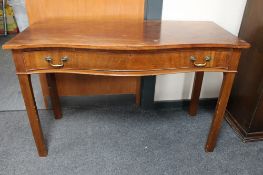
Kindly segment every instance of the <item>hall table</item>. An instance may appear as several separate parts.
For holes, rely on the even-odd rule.
[[[55,74],[68,74],[66,73],[108,76],[148,76],[166,74],[172,74],[186,72],[196,72],[195,79],[189,111],[190,116],[196,114],[200,93],[204,72],[222,72],[224,76],[221,90],[205,148],[206,152],[213,152],[224,115],[233,81],[236,73],[241,51],[246,48],[251,47],[248,43],[231,34],[212,22],[163,21],[121,21],[112,21],[108,20],[98,21],[75,19],[61,19],[57,19],[39,22],[32,25],[24,31],[6,43],[3,48],[12,50],[15,65],[29,119],[39,156],[47,156],[47,149],[45,145],[41,126],[35,101],[31,81],[31,74],[45,74],[47,78],[52,104],[56,120],[62,117],[62,115],[56,85]]]

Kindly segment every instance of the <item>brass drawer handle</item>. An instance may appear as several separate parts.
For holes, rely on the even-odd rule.
[[[47,56],[46,58],[45,56],[45,59],[50,65],[51,66],[55,68],[60,68],[64,67],[64,62],[68,61],[69,60],[68,56],[65,56],[61,58],[61,64],[53,64],[53,60],[51,56]]]
[[[195,63],[193,64],[197,67],[204,67],[208,64],[206,62],[204,63]]]
[[[209,56],[205,56],[204,58],[205,62],[203,63],[196,63],[196,59],[197,60],[195,56],[190,56],[190,60],[193,61],[195,66],[198,67],[204,67],[208,64],[206,63],[209,62],[212,58]]]

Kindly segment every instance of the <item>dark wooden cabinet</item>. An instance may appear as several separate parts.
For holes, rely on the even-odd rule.
[[[227,109],[227,113],[226,118],[228,122],[231,126],[239,135],[244,141],[248,141],[263,140],[263,0],[248,0],[244,15],[244,16],[239,35],[241,38],[251,43],[252,47],[249,49],[244,51],[242,54],[238,71],[234,84],[229,102]]]

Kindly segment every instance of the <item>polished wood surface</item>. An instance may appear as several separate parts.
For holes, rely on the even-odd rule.
[[[85,75],[67,74],[67,76],[63,76],[66,74],[56,74],[57,81],[58,83],[59,95],[62,96],[77,96],[80,94],[84,96],[96,95],[100,95],[102,93],[100,88],[98,87],[103,86],[107,86],[103,88],[103,92],[110,95],[119,94],[132,94],[136,92],[137,84],[136,82],[138,78],[136,77],[130,77],[131,81],[127,82],[127,77],[119,77],[97,76],[91,75],[89,76]],[[92,82],[87,86],[85,85],[78,88],[73,87],[82,83],[84,82]]]
[[[207,142],[205,148],[205,149],[207,152],[211,152],[214,150],[216,143],[216,138],[218,137],[219,131],[221,127],[222,122],[224,118],[225,111],[228,101],[231,90],[233,83],[235,75],[235,73],[224,73],[224,77],[223,82],[218,100],[215,112],[212,123],[210,129],[209,136],[208,134]]]
[[[40,21],[46,21],[53,18],[64,18],[81,19],[106,20],[104,19],[131,20],[137,20],[142,21],[144,18],[144,10],[145,0],[63,0],[63,2],[60,0],[26,0],[26,4],[27,12],[29,19],[30,25]]]
[[[210,22],[196,22],[174,21],[146,21],[142,22],[134,21],[98,21],[76,20],[64,20],[58,19],[34,24],[11,40],[2,47],[5,49],[21,49],[44,48],[56,47],[63,48],[74,48],[115,50],[139,50],[165,49],[188,48],[248,48],[249,44],[244,41],[239,39],[214,23]]]
[[[58,119],[62,118],[62,114],[61,107],[59,99],[58,91],[57,86],[55,74],[45,74],[46,76],[48,87],[50,97],[52,106],[54,113],[56,119]]]
[[[65,36],[67,32],[55,34],[52,30],[43,37],[37,31],[42,32],[39,26],[45,26],[42,24],[33,24],[30,28],[7,43],[2,47],[12,49],[16,66],[17,74],[25,77],[35,73],[46,75],[57,73],[56,78],[61,75],[74,74],[99,75],[117,77],[135,77],[183,72],[198,72],[193,92],[192,105],[193,109],[192,114],[196,113],[198,102],[198,97],[201,91],[202,77],[203,72],[224,72],[224,78],[219,98],[206,145],[205,150],[209,152],[213,151],[214,149],[224,115],[229,96],[239,61],[240,54],[243,48],[248,48],[250,45],[225,31],[212,22],[191,22],[153,21],[140,23],[132,21],[128,22],[109,22],[103,23],[99,22],[89,22],[93,24],[93,29],[87,29],[85,33],[84,28],[74,29],[72,28],[68,30],[73,32],[70,40],[72,45],[66,44],[64,36],[69,40],[70,38]],[[42,140],[42,142],[38,142],[37,146],[40,151],[45,146],[43,140],[37,129],[35,137],[36,140]],[[31,91],[23,92],[25,97],[32,96]],[[123,24],[123,26],[114,29],[112,24]],[[59,85],[57,85],[58,89],[58,93],[51,94],[51,97],[56,98],[59,93]],[[29,79],[24,79],[21,83],[30,85]],[[26,109],[30,112],[35,110],[35,106],[31,106]],[[140,86],[137,81],[134,91],[137,92]],[[58,106],[55,99],[53,107],[55,111]],[[63,25],[68,24],[62,21],[58,26],[64,28]],[[75,38],[86,38],[88,41],[81,40],[79,41]],[[187,26],[191,26],[191,29],[182,30]],[[134,24],[132,29],[126,24]],[[38,114],[34,113],[34,118],[38,118]],[[38,154],[44,155],[44,150]],[[128,27],[126,31],[122,27]],[[85,26],[90,25],[84,22]],[[62,88],[67,90],[67,86]],[[138,104],[141,101],[136,100]],[[35,127],[40,128],[37,124]]]
[[[25,67],[26,71],[28,72],[40,70],[51,70],[53,69],[65,72],[73,70],[88,70],[100,72],[105,72],[105,71],[118,73],[150,71],[169,70],[186,69],[199,68],[194,64],[206,64],[205,68],[222,69],[232,71],[229,67],[229,60],[231,60],[232,53],[232,49],[201,49],[169,50],[165,50],[145,52],[117,51],[91,51],[75,49],[65,49],[67,50],[59,49],[53,50],[47,49],[49,50],[33,51],[27,51],[22,53],[24,57]],[[205,61],[206,56],[212,57],[210,61]],[[193,55],[197,61],[193,61],[189,58]],[[52,66],[52,64],[59,65],[64,65],[60,67]],[[64,57],[68,57],[66,61],[60,60]],[[46,61],[47,56],[53,61]]]
[[[185,49],[163,50],[147,51],[143,50],[139,51],[112,51],[102,52],[99,50],[94,51],[86,50],[76,51],[69,48],[66,52],[65,49],[59,50],[50,49],[50,51],[46,50],[28,51],[29,50],[21,51],[20,49],[20,55],[23,60],[22,64],[18,66],[24,67],[19,69],[16,74],[30,74],[57,73],[80,74],[95,75],[127,77],[145,76],[167,74],[182,72],[204,72],[202,71],[211,72],[236,72],[236,67],[239,60],[232,56],[236,52],[232,49],[194,49]],[[61,59],[64,55],[64,53],[68,53],[67,55],[72,55],[68,57],[68,61],[63,62]],[[53,60],[52,63],[46,60],[46,57],[52,55]],[[204,57],[209,56],[211,60],[206,61]],[[55,67],[52,64],[58,65],[63,63],[63,66]],[[70,88],[70,86],[65,85],[64,89]],[[196,61],[191,60],[192,57],[196,57]],[[69,83],[74,83],[73,77]],[[56,54],[58,53],[63,53],[63,54]],[[136,85],[134,90],[136,91]],[[62,80],[57,80],[58,82]]]
[[[27,110],[29,121],[37,148],[39,155],[39,156],[44,157],[48,155],[47,149],[45,145],[44,139],[40,122],[34,96],[31,81],[31,75],[18,75],[18,77],[20,84],[22,94],[24,98],[25,105]]]
[[[130,94],[135,94],[135,102],[138,104],[137,102],[140,101],[140,90],[137,89],[138,86],[140,86],[140,77],[112,76],[113,77],[106,76],[102,76],[88,75],[83,72],[83,75],[79,74],[55,74],[56,81],[59,97],[70,96],[86,96],[107,95]],[[43,82],[47,82],[41,84],[43,93],[45,98],[44,98],[47,108],[51,107],[49,101],[53,99],[50,98],[50,92],[45,74],[39,74],[43,76],[40,76]],[[51,103],[52,106],[52,100]]]
[[[244,51],[241,56],[240,63],[237,75],[234,83],[229,102],[227,109],[228,109],[228,114],[226,118],[232,127],[238,134],[244,142],[248,141],[263,140],[263,26],[263,10],[262,12],[263,0],[248,0],[243,20],[240,31],[239,36],[245,39],[251,43],[252,47],[248,50]]]

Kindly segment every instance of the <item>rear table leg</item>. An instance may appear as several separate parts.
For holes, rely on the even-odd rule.
[[[56,81],[55,74],[53,73],[48,73],[50,74],[46,74],[46,76],[49,92],[52,106],[55,117],[55,119],[60,119],[62,118],[62,114],[60,102],[58,93]]]
[[[192,116],[196,116],[198,108],[199,103],[199,99],[202,85],[204,74],[204,72],[196,72],[195,74],[195,78],[193,87],[191,99],[188,113]]]

